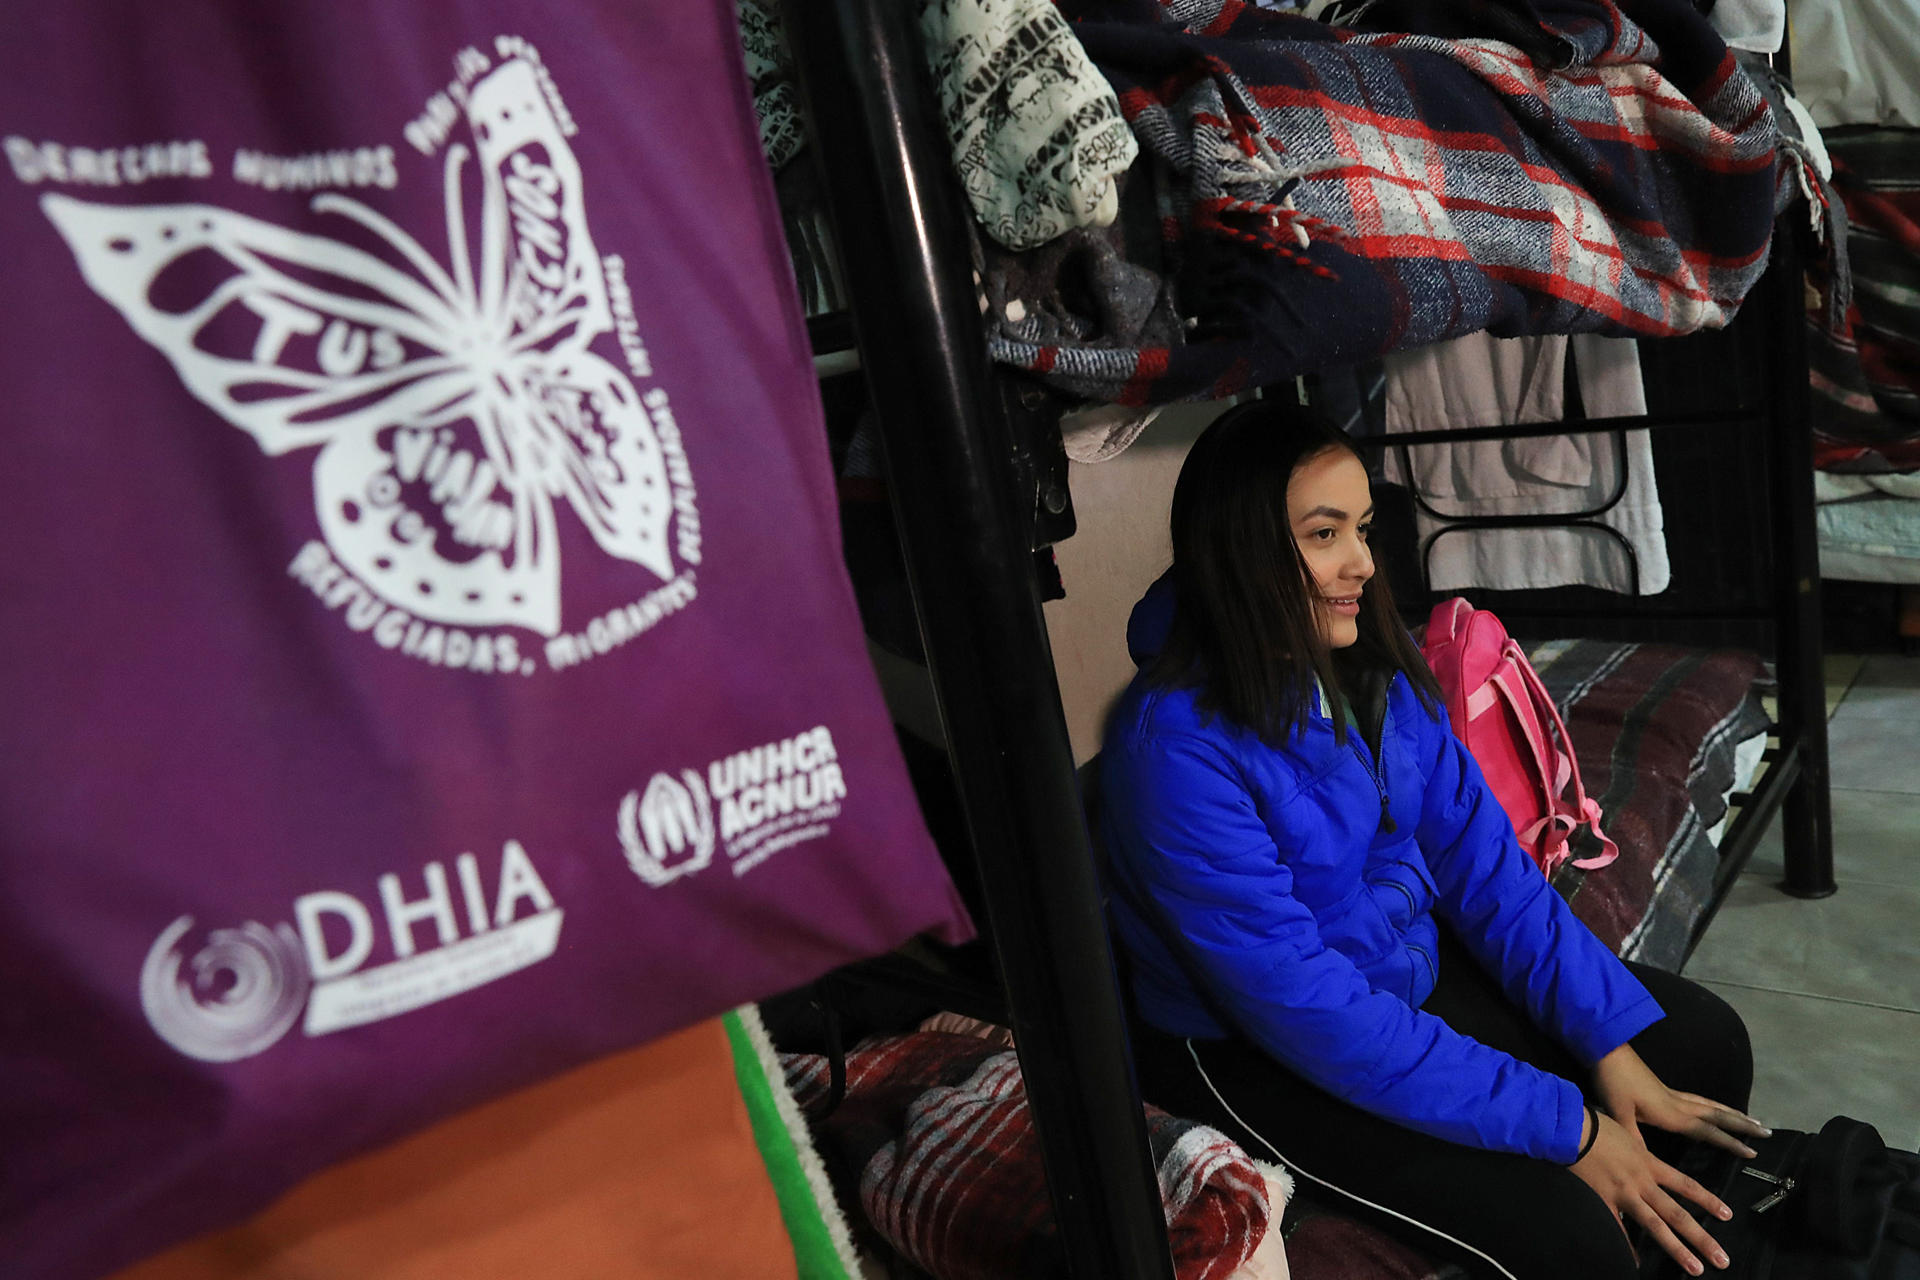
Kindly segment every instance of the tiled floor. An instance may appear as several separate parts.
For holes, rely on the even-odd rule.
[[[1844,1113],[1876,1124],[1888,1141],[1912,1148],[1920,1141],[1920,919],[1920,658],[1829,658],[1827,673],[1837,894],[1820,901],[1796,901],[1777,890],[1783,862],[1776,822],[1684,970],[1734,1004],[1749,1025],[1757,1058],[1753,1113],[1773,1125],[1816,1129],[1829,1115]]]

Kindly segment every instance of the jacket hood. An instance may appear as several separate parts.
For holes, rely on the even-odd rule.
[[[1132,610],[1127,627],[1127,640],[1129,652],[1137,666],[1143,667],[1156,658],[1165,647],[1173,621],[1175,595],[1171,568],[1154,581]]]

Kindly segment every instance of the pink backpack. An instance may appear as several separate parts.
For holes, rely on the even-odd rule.
[[[1574,862],[1575,867],[1595,870],[1616,860],[1619,848],[1600,830],[1601,809],[1584,791],[1569,735],[1555,705],[1518,644],[1510,638],[1497,617],[1457,597],[1434,607],[1421,648],[1442,692],[1453,731],[1477,761],[1489,785],[1513,823],[1520,845],[1550,878],[1569,854],[1569,838],[1585,824],[1601,842],[1602,852]]]

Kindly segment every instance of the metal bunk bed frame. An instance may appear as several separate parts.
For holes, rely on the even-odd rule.
[[[1074,1275],[1112,1280],[1171,1280],[1173,1270],[1102,900],[1031,557],[1073,529],[1062,454],[1046,391],[989,364],[971,267],[968,212],[951,171],[919,55],[915,7],[892,0],[787,0],[783,7],[839,244],[858,248],[841,256],[862,364],[880,425],[902,548],[982,889],[987,929],[1039,1137],[1061,1243]],[[1788,892],[1811,898],[1833,892],[1807,390],[1796,245],[1781,235],[1774,263],[1756,296],[1770,318],[1775,384],[1759,417],[1772,455],[1779,717],[1768,769],[1723,842],[1722,895],[1777,810],[1785,817]],[[1564,424],[1445,434],[1449,441],[1563,432]]]
[[[1595,430],[1694,431],[1749,427],[1766,440],[1774,598],[1768,606],[1752,608],[1660,604],[1591,609],[1548,606],[1501,610],[1503,618],[1546,617],[1561,622],[1583,618],[1638,618],[1648,622],[1756,619],[1773,624],[1778,701],[1763,773],[1753,791],[1735,798],[1740,810],[1722,839],[1712,894],[1687,939],[1690,956],[1776,813],[1781,817],[1786,849],[1784,892],[1803,898],[1826,897],[1834,890],[1818,557],[1812,484],[1813,473],[1805,326],[1799,300],[1803,249],[1797,208],[1789,210],[1776,226],[1772,260],[1741,311],[1763,317],[1769,383],[1758,403],[1749,408],[1401,433],[1355,439],[1362,453],[1383,448],[1410,450],[1424,445],[1531,438]],[[1594,527],[1592,517],[1617,502],[1626,485],[1626,460],[1613,499],[1595,510],[1553,515],[1451,518],[1439,533],[1479,528]],[[1432,547],[1432,538],[1421,548],[1423,564]]]

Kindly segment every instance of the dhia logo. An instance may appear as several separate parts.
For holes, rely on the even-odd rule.
[[[716,844],[710,798],[698,773],[683,769],[679,781],[665,773],[654,774],[644,793],[628,791],[618,809],[618,834],[631,869],[648,885],[657,887],[710,865]]]
[[[256,922],[211,931],[207,944],[192,956],[190,976],[182,976],[182,957],[175,947],[194,925],[192,916],[182,916],[164,930],[152,948],[141,976],[141,1004],[155,1032],[185,1055],[202,1061],[229,1062],[255,1055],[279,1040],[301,1017],[311,985],[299,937],[285,923],[271,929]]]
[[[264,1052],[302,1022],[307,1037],[326,1035],[399,1015],[458,995],[546,960],[556,949],[563,915],[521,843],[508,839],[503,845],[494,898],[489,902],[478,859],[469,851],[454,859],[455,882],[439,860],[426,863],[422,872],[423,896],[413,897],[397,873],[377,877],[378,903],[385,920],[390,961],[367,966],[382,941],[373,908],[353,893],[327,888],[302,895],[293,902],[295,925],[249,922],[240,927],[209,929],[201,946],[193,946],[194,916],[182,915],[165,928],[150,948],[140,975],[141,1006],[156,1033],[185,1056],[208,1062],[233,1062]]]

